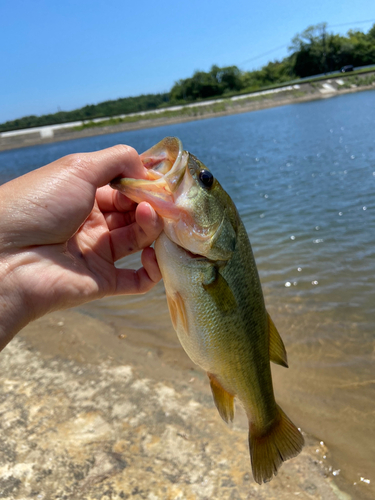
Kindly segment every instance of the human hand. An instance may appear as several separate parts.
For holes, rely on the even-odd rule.
[[[124,146],[116,146],[99,152],[69,155],[12,181],[0,187],[0,349],[27,323],[50,311],[75,306],[106,295],[144,293],[154,286],[161,278],[153,249],[148,246],[158,237],[162,229],[162,221],[148,203],[136,205],[117,191],[112,190],[107,184],[117,176],[140,178],[146,178],[146,170],[134,149]],[[114,264],[119,259],[142,248],[142,268],[137,271],[126,269],[117,269]]]

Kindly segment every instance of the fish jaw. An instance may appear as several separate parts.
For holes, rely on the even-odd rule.
[[[136,203],[147,202],[150,204],[161,217],[178,221],[180,217],[180,210],[177,209],[174,200],[173,193],[168,185],[163,178],[155,181],[151,180],[124,178],[119,179],[115,179],[110,183],[111,187],[119,191]]]
[[[112,188],[117,189],[133,201],[140,203],[144,201],[149,203],[161,217],[176,221],[180,219],[181,215],[181,209],[176,208],[175,198],[175,194],[184,177],[186,166],[186,161],[187,153],[179,151],[176,158],[169,156],[168,152],[159,151],[160,147],[157,145],[149,151],[144,153],[140,157],[147,169],[147,179],[121,178],[114,179],[110,184]]]
[[[149,170],[163,175],[172,170],[174,165],[179,164],[182,159],[183,149],[181,141],[175,137],[167,137],[154,146],[140,155],[140,158],[144,166]]]
[[[212,250],[212,246],[222,229],[223,220],[209,227],[205,228],[196,223],[193,213],[185,202],[188,197],[187,192],[191,194],[192,177],[185,173],[184,167],[175,172],[170,172],[161,178],[154,179],[138,179],[126,178],[116,179],[111,182],[111,187],[118,190],[137,203],[148,202],[163,219],[165,232],[171,241],[194,255],[208,255]],[[221,253],[218,260],[223,258]]]
[[[210,224],[202,224],[196,220],[195,209],[192,202],[199,193],[200,188],[192,174],[192,163],[196,165],[195,158],[190,153],[183,151],[181,142],[175,138],[166,138],[151,149],[140,155],[141,160],[146,169],[146,179],[116,178],[110,183],[111,187],[118,190],[137,203],[148,202],[163,219],[165,232],[172,241],[196,255],[206,255],[212,254],[212,246],[215,241],[215,236],[221,229],[222,219]],[[204,167],[199,163],[198,169]],[[220,258],[224,257],[220,254]]]

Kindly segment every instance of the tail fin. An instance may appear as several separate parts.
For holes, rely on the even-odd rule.
[[[256,429],[254,425],[250,425],[249,436],[249,441],[252,469],[255,481],[259,484],[270,481],[274,475],[276,475],[279,468],[283,462],[299,454],[304,444],[304,438],[300,432],[281,409],[278,405],[278,414],[273,425],[264,433]]]

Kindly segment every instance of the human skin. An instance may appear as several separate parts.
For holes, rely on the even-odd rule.
[[[161,278],[154,251],[150,246],[162,231],[162,221],[148,203],[136,204],[117,191],[112,190],[107,184],[117,176],[140,178],[145,178],[146,171],[136,151],[129,147],[120,145],[97,152],[69,155],[5,184],[0,187],[0,350],[4,347],[20,329],[30,322],[51,311],[72,307],[107,295],[144,293],[151,289]],[[114,265],[120,258],[143,249],[140,270],[118,269]]]

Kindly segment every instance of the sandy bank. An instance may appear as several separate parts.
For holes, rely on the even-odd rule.
[[[74,311],[51,314],[28,326],[0,355],[1,376],[0,397],[1,426],[0,497],[6,499],[40,498],[45,499],[93,499],[112,500],[132,498],[153,500],[182,499],[275,499],[279,500],[302,499],[346,500],[351,498],[338,489],[323,457],[327,454],[326,447],[307,435],[307,445],[298,457],[285,463],[277,476],[270,483],[260,486],[253,481],[248,454],[246,417],[238,407],[234,426],[229,427],[222,422],[214,406],[205,374],[198,370],[179,371],[162,362],[155,351],[135,346],[116,336],[109,325]]]

